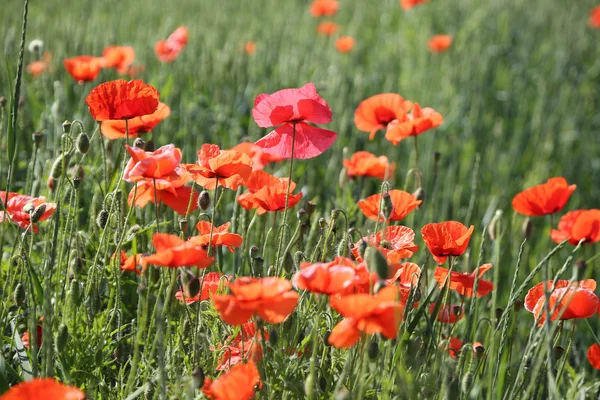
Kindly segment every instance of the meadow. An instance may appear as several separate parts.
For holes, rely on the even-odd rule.
[[[11,0],[3,4],[0,22],[4,53],[0,75],[0,389],[0,399],[347,399],[600,399],[600,323],[596,283],[600,261],[600,95],[600,31],[589,19],[595,0],[427,1],[406,10],[397,0],[341,1],[331,16],[314,16],[310,0],[42,1]],[[312,125],[338,134],[326,143],[322,131],[312,131],[321,148],[264,145],[260,140],[282,123],[295,133]],[[439,112],[395,145],[385,138],[407,114],[416,119],[408,100]],[[63,60],[83,55],[98,57],[99,69],[91,79],[74,79]],[[387,158],[378,173],[354,172],[347,160],[361,150]],[[389,119],[364,102],[381,93],[400,94],[404,100]],[[135,118],[156,112],[158,99],[171,113],[134,141]],[[107,65],[107,46],[132,46],[136,57],[121,70]],[[95,89],[120,79],[137,79],[150,86],[117,93]],[[372,139],[357,117],[359,106],[383,121]],[[453,37],[450,47],[432,51],[428,40],[441,33]],[[100,130],[119,118],[120,138],[110,139]],[[113,106],[128,96],[137,97],[122,108],[135,113],[115,117]],[[557,185],[526,191],[559,176],[574,187]],[[256,96],[304,86],[306,91],[265,98]],[[393,229],[402,229],[409,239],[397,249]],[[337,23],[329,35],[316,32],[319,22]],[[375,194],[370,217],[360,201]],[[27,394],[14,392],[27,382],[39,384]],[[568,212],[589,209],[584,222]],[[206,161],[222,155],[220,170]],[[165,47],[162,62],[156,55],[159,40]],[[285,106],[296,110],[293,116],[282,117]],[[37,75],[28,65],[44,62]],[[428,225],[457,220],[453,227]],[[11,200],[7,191],[29,196]],[[519,192],[530,197],[516,205]],[[336,41],[351,36],[353,45]]]

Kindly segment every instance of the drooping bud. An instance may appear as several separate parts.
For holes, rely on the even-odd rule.
[[[30,216],[30,219],[32,223],[37,223],[46,211],[46,203],[42,203],[34,209]]]
[[[359,243],[358,250],[359,255],[364,259],[365,257],[365,253],[368,247],[368,242],[362,239],[361,239]]]
[[[109,215],[108,211],[104,210],[101,210],[98,214],[96,218],[96,223],[100,229],[104,229],[107,223],[109,216]]]
[[[260,249],[256,246],[253,245],[250,249],[249,252],[250,258],[253,259],[257,258],[259,255]]]
[[[502,210],[496,210],[496,211],[489,224],[487,228],[488,234],[491,240],[494,241],[497,239],[497,234],[499,230],[500,223],[500,219],[502,216]]]
[[[201,289],[201,283],[199,279],[192,275],[191,279],[187,282],[186,287],[187,296],[191,298],[197,296]]]
[[[63,322],[59,327],[56,338],[56,348],[58,352],[58,353],[62,353],[65,349],[68,341],[69,335],[68,328]]]
[[[471,385],[473,381],[473,373],[469,370],[463,377],[461,384],[462,391],[467,394],[471,389]]]
[[[143,150],[145,150],[146,146],[146,142],[142,139],[138,137],[134,139],[133,145],[134,147]]]
[[[368,356],[371,361],[375,361],[378,358],[379,354],[379,346],[377,342],[373,340],[369,343],[367,351]]]
[[[389,273],[389,269],[387,261],[385,257],[379,251],[372,247],[368,247],[365,252],[364,258],[370,271],[375,272],[382,280],[387,279]]]
[[[20,307],[21,307],[25,306],[26,294],[25,288],[23,284],[19,283],[15,288],[13,296],[14,296],[15,304]]]
[[[90,145],[90,139],[86,132],[82,132],[77,136],[76,141],[76,148],[80,154],[85,154],[89,151]]]
[[[296,252],[294,255],[294,263],[296,267],[297,268],[304,259],[305,261],[305,254],[301,251],[296,251]]]
[[[203,211],[207,210],[210,206],[211,200],[210,202],[210,197],[209,193],[205,190],[203,190],[200,194],[198,198],[198,207]]]

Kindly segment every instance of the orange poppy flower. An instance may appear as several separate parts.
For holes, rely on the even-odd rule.
[[[115,68],[121,74],[126,74],[133,63],[135,58],[135,51],[133,47],[129,46],[109,46],[103,49],[103,68]]]
[[[271,277],[262,278],[240,277],[228,285],[233,295],[214,295],[212,299],[213,304],[223,321],[230,325],[240,325],[247,321],[255,314],[268,323],[279,324],[294,310],[299,297],[298,293],[292,290],[292,284],[287,279]]]
[[[404,226],[399,225],[397,226],[388,226],[383,230],[375,234],[363,238],[356,243],[352,249],[352,253],[356,260],[361,262],[362,258],[359,253],[359,250],[362,240],[382,253],[386,257],[389,264],[395,264],[399,263],[401,259],[411,257],[418,249],[414,242],[415,233],[412,229]]]
[[[418,5],[423,4],[428,2],[428,0],[400,0],[400,4],[403,9],[410,9]]]
[[[37,61],[32,62],[27,66],[26,70],[32,77],[36,77],[40,76],[50,68],[50,64],[52,59],[52,54],[49,52],[45,52],[42,59]]]
[[[125,271],[132,271],[141,276],[142,271],[137,267],[141,265],[141,261],[144,255],[140,254],[135,254],[131,256],[127,257],[125,250],[121,250],[120,255],[120,270]],[[116,255],[117,254],[112,254],[111,262]]]
[[[360,103],[355,112],[354,117],[354,121],[358,130],[370,133],[369,139],[373,140],[377,131],[388,128],[388,125],[394,121],[402,120],[413,104],[409,101],[405,100],[401,95],[392,93],[383,93],[368,98]]]
[[[190,239],[196,243],[207,247],[210,243],[213,246],[226,246],[230,252],[235,252],[235,247],[239,247],[242,245],[243,239],[240,235],[233,233],[229,233],[228,230],[231,223],[228,222],[218,227],[214,227],[212,230],[212,242],[210,238],[212,225],[210,222],[201,220],[197,223],[196,227],[200,234]]]
[[[439,53],[445,51],[451,47],[454,38],[450,35],[435,35],[428,40],[428,47],[431,53]]]
[[[399,190],[394,189],[387,192],[391,200],[393,206],[391,214],[387,220],[399,221],[406,217],[409,213],[419,206],[423,202],[420,200],[416,200],[412,194]],[[376,194],[358,202],[358,205],[365,216],[370,219],[375,220],[384,221],[385,217],[380,209],[383,205],[383,201],[380,194]]]
[[[390,266],[389,271],[389,276],[387,282],[391,284],[396,283],[400,285],[409,287],[417,285],[421,272],[419,265],[411,262],[407,262],[403,263]]]
[[[182,151],[171,144],[161,147],[153,152],[148,152],[142,149],[125,145],[126,149],[131,157],[127,164],[123,174],[123,180],[130,182],[138,182],[142,180],[156,180],[158,186],[171,186],[172,181],[189,180],[184,169],[179,167],[182,157]]]
[[[471,273],[460,273],[454,271],[450,272],[450,278],[448,282],[450,290],[454,290],[462,296],[473,297],[475,281],[478,275],[479,279],[476,296],[481,297],[490,293],[494,288],[493,283],[489,281],[481,279],[481,278],[485,272],[492,268],[492,264],[484,264]],[[436,267],[434,278],[442,289],[445,285],[449,270],[441,267]]]
[[[0,211],[0,223],[6,221],[11,221],[15,224],[24,229],[27,229],[31,224],[31,216],[36,209],[41,210],[40,206],[44,205],[43,213],[38,217],[36,214],[37,222],[46,220],[52,216],[56,208],[56,204],[46,202],[45,197],[34,197],[11,192],[7,193],[4,191],[0,191],[0,203],[4,204],[5,211]],[[38,233],[38,227],[34,224],[32,228],[34,233]],[[24,210],[25,206],[31,207],[32,214]]]
[[[463,341],[455,337],[451,337],[448,342],[445,348],[448,352],[452,358],[456,359],[462,349],[463,345]],[[479,347],[483,347],[481,343],[477,342],[474,342],[471,347],[474,352],[477,358],[477,353],[476,349]]]
[[[150,264],[173,268],[187,266],[194,266],[200,268],[205,268],[213,264],[214,258],[208,256],[206,247],[197,244],[192,241],[185,241],[174,235],[159,233],[155,233],[152,239],[152,243],[156,250],[155,254],[143,257],[142,261],[142,265],[144,269]]]
[[[431,108],[426,108],[422,109],[418,103],[414,103],[411,113],[404,116],[400,119],[391,122],[388,126],[385,136],[385,138],[393,144],[396,145],[402,140],[411,136],[416,136],[426,131],[437,127],[443,123],[443,116]]]
[[[176,59],[183,48],[187,45],[188,39],[188,30],[186,26],[181,26],[174,31],[168,38],[167,40],[160,40],[155,45],[155,52],[160,62],[171,62]]]
[[[387,156],[380,156],[378,157],[371,153],[364,151],[358,151],[352,155],[350,159],[343,160],[343,166],[347,169],[349,177],[363,177],[361,176],[373,177],[382,180],[394,176],[396,165],[395,163],[389,163]]]
[[[29,381],[22,382],[12,387],[2,395],[0,395],[0,400],[36,400],[40,399],[49,400],[83,400],[85,397],[85,393],[77,388],[65,385],[58,382],[51,378],[35,378]]]
[[[301,290],[306,290],[315,293],[331,295],[342,292],[350,287],[354,282],[357,274],[355,264],[351,259],[343,257],[336,256],[333,261],[325,263],[317,263],[301,262],[300,269],[292,278],[292,282],[295,287]]]
[[[600,241],[600,209],[591,209],[589,210],[576,210],[568,212],[561,218],[558,224],[558,230],[552,229],[551,234],[552,241],[559,243],[568,238],[570,244],[577,245],[582,239],[584,244],[591,244]]]
[[[84,55],[66,59],[62,62],[67,71],[76,81],[80,82],[93,81],[98,75],[102,67],[102,58]]]
[[[201,301],[209,300],[211,296],[215,294],[218,290],[221,285],[221,280],[224,276],[226,280],[230,280],[228,276],[221,274],[217,272],[210,272],[199,278],[198,279],[201,285],[201,290],[195,296],[191,296],[186,292],[185,285],[183,291],[181,290],[177,291],[175,295],[180,302],[184,302],[188,305]]]
[[[244,52],[249,55],[250,55],[254,54],[256,50],[256,46],[255,42],[251,41],[247,41],[244,46]]]
[[[513,209],[518,213],[529,216],[540,216],[554,213],[559,211],[565,206],[574,190],[576,189],[576,185],[569,185],[564,177],[560,177],[549,178],[546,183],[534,186],[523,191],[518,194],[513,198],[512,203]]]
[[[279,162],[285,160],[285,158],[274,155],[264,152],[260,146],[258,146],[251,142],[243,142],[230,149],[247,155],[251,158],[252,162],[252,171],[261,170],[271,163]]]
[[[448,221],[440,223],[431,223],[424,226],[421,230],[422,237],[433,256],[434,260],[439,264],[444,264],[448,256],[459,256],[463,254],[468,246],[474,227],[473,225],[468,228],[461,223],[456,221]]]
[[[157,110],[159,103],[159,94],[156,89],[140,80],[128,81],[121,79],[103,83],[91,90],[86,100],[89,110],[92,116],[96,121],[115,120],[125,120],[152,114]]]
[[[219,359],[217,369],[219,371],[227,370],[233,366],[240,363],[245,359],[251,360],[255,362],[261,362],[263,351],[261,343],[262,339],[262,334],[257,329],[256,323],[248,321],[240,326],[240,332],[234,337],[231,336],[225,340],[226,345],[218,347],[225,350]],[[269,336],[265,331],[265,340],[268,340]],[[215,348],[210,349],[214,351]]]
[[[278,211],[283,211],[285,208],[285,200],[288,189],[289,178],[278,178],[263,171],[253,171],[250,175],[246,184],[248,192],[237,197],[237,201],[244,209],[249,210],[256,209],[258,214],[261,215],[267,212]],[[295,194],[291,193],[294,189],[296,185],[293,181],[289,185],[289,189],[288,208],[292,208],[299,202],[302,197],[302,193]]]
[[[351,266],[355,269],[355,275],[353,280],[350,285],[346,289],[342,291],[337,293],[336,296],[343,296],[351,294],[366,293],[372,293],[375,285],[380,278],[376,272],[372,272],[368,267],[365,261],[363,261],[356,265]]]
[[[330,36],[334,34],[340,29],[340,25],[334,22],[330,21],[326,21],[319,23],[316,28],[317,33],[321,35],[328,36]]]
[[[592,28],[600,28],[600,6],[597,6],[591,10],[590,11],[590,16],[588,20],[588,25]]]
[[[42,344],[42,338],[43,332],[41,323],[43,321],[43,317],[41,317],[39,321],[40,321],[36,327],[37,339],[37,346],[38,350],[41,346]],[[29,331],[26,331],[21,337],[21,341],[26,349],[30,350],[30,336]]]
[[[219,185],[232,190],[237,190],[238,187],[244,185],[249,176],[252,171],[252,161],[248,155],[232,150],[221,150],[218,145],[210,144],[204,144],[197,153],[198,159],[197,164],[181,164],[191,175],[193,180],[199,185],[208,190],[214,190]]]
[[[192,190],[192,188],[187,186],[181,186],[190,179],[186,176],[178,181],[172,181],[166,185],[161,185],[158,179],[156,185],[150,180],[145,180],[137,183],[137,188],[132,188],[128,196],[128,202],[129,206],[134,205],[141,208],[145,207],[150,202],[156,204],[163,203],[172,209],[180,215],[186,215],[190,204],[190,196],[192,196],[190,213],[198,208],[197,201],[199,196],[197,192]]]
[[[355,40],[353,37],[349,36],[342,36],[337,39],[335,43],[336,48],[338,52],[343,53],[347,53],[353,50],[353,49],[355,45]]]
[[[452,324],[460,320],[464,317],[464,306],[451,304],[445,306],[440,309],[437,317],[437,321]],[[429,313],[433,314],[435,310],[436,305],[437,304],[433,303],[429,305]]]
[[[399,296],[398,287],[391,285],[379,291],[376,295],[364,294],[357,294],[331,298],[330,306],[346,318],[339,322],[332,330],[328,340],[330,344],[337,348],[349,348],[356,344],[360,337],[360,331],[369,334],[381,333],[385,338],[392,339],[396,337],[404,309],[404,304],[397,302]]]
[[[335,15],[337,13],[339,6],[338,0],[314,0],[310,6],[310,12],[312,16],[316,18]]]
[[[543,325],[546,319],[545,302],[545,286],[550,290],[549,303],[549,309],[552,314],[551,321],[554,321],[562,312],[561,320],[588,318],[596,314],[600,305],[600,300],[594,292],[596,288],[596,281],[592,279],[587,279],[579,282],[571,282],[567,280],[558,280],[554,286],[552,281],[543,282],[539,283],[529,290],[525,298],[525,309],[534,314],[536,320],[539,318],[538,326]]]
[[[593,343],[588,350],[587,355],[588,360],[591,366],[595,368],[600,370],[600,347],[597,343]]]
[[[162,121],[170,115],[171,110],[165,103],[160,102],[155,112],[151,114],[133,118],[127,121],[127,126],[125,120],[108,120],[102,121],[101,128],[101,133],[110,140],[121,139],[126,138],[127,128],[128,128],[129,137],[134,138],[141,134],[148,133]]]
[[[252,360],[247,363],[240,363],[235,365],[216,380],[213,381],[211,378],[205,378],[204,385],[202,389],[203,394],[212,400],[249,400],[253,398],[255,392],[255,388],[261,384],[260,380],[260,376],[256,365]]]

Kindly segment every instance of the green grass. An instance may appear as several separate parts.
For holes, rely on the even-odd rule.
[[[419,166],[423,173],[424,205],[401,223],[415,229],[419,250],[411,260],[423,267],[421,306],[441,295],[432,278],[435,266],[418,232],[424,224],[452,219],[476,226],[467,254],[458,259],[455,269],[468,272],[485,261],[495,265],[488,275],[497,287],[492,294],[465,305],[469,314],[451,332],[466,342],[481,341],[487,352],[478,360],[465,350],[457,362],[438,349],[439,337],[447,336],[451,326],[429,325],[417,307],[409,316],[416,329],[409,334],[404,324],[395,343],[372,336],[381,353],[372,361],[365,356],[366,341],[347,352],[323,346],[323,336],[339,319],[333,310],[314,327],[317,299],[305,293],[291,320],[278,329],[280,343],[268,345],[261,368],[264,387],[257,397],[268,399],[303,399],[310,368],[313,330],[317,329],[315,396],[325,399],[346,389],[348,398],[486,398],[490,399],[598,397],[598,372],[589,366],[585,351],[595,340],[586,320],[551,324],[557,335],[535,327],[531,313],[512,310],[510,294],[522,299],[529,288],[542,280],[544,267],[556,272],[564,265],[561,278],[598,278],[598,245],[560,248],[528,281],[528,276],[555,246],[547,234],[559,218],[534,218],[531,238],[522,245],[524,217],[512,212],[511,198],[523,189],[559,175],[578,186],[565,210],[600,206],[600,117],[599,108],[600,51],[597,31],[587,26],[588,11],[596,4],[590,0],[571,2],[558,0],[434,1],[406,12],[394,0],[344,1],[334,20],[357,41],[354,51],[344,55],[336,52],[333,39],[317,36],[307,0],[224,1],[31,1],[26,42],[38,37],[53,54],[54,71],[34,80],[24,72],[17,130],[16,167],[11,186],[14,191],[45,196],[62,207],[52,220],[40,223],[40,234],[20,239],[20,232],[9,224],[0,224],[0,344],[0,391],[30,375],[49,375],[85,390],[90,399],[126,398],[136,389],[138,398],[200,398],[191,374],[197,367],[213,378],[219,352],[211,351],[235,331],[221,321],[209,302],[184,307],[172,297],[178,271],[152,268],[143,277],[121,272],[109,260],[121,235],[137,223],[142,229],[134,235],[125,234],[123,245],[128,252],[153,253],[154,208],[135,209],[126,226],[100,230],[94,222],[107,193],[101,147],[106,146],[111,188],[119,182],[123,149],[120,143],[103,141],[98,131],[82,164],[86,175],[79,190],[69,190],[67,181],[52,195],[45,184],[60,147],[63,120],[80,120],[90,136],[96,129],[84,102],[89,90],[101,82],[119,78],[115,71],[103,71],[96,81],[79,86],[64,71],[62,59],[82,54],[99,55],[107,44],[133,45],[137,63],[147,67],[140,77],[157,88],[173,113],[152,132],[157,146],[173,143],[184,151],[184,162],[193,163],[202,143],[215,143],[226,149],[246,138],[255,141],[267,133],[252,120],[251,111],[255,95],[313,82],[334,113],[328,128],[339,133],[336,145],[316,159],[296,161],[293,179],[308,199],[318,203],[304,246],[291,249],[312,255],[319,233],[319,217],[330,223],[332,209],[345,210],[351,226],[365,233],[375,229],[362,215],[355,202],[380,190],[377,180],[338,182],[345,152],[364,150],[386,155],[399,165],[390,187],[412,191],[418,188],[406,175],[415,162],[411,140],[392,148],[380,132],[372,143],[354,127],[353,115],[359,101],[378,93],[395,92],[442,113],[444,125],[419,137]],[[275,262],[275,229],[267,236],[273,217],[259,218],[247,235],[245,229],[254,215],[237,208],[232,191],[225,191],[215,217],[218,224],[231,221],[248,246],[258,245],[267,267]],[[9,1],[0,16],[0,31],[6,56],[0,69],[0,95],[10,100],[18,59],[23,1]],[[189,45],[173,64],[159,64],[152,47],[181,24],[190,29]],[[43,314],[45,318],[44,342],[39,355],[21,351],[17,338]],[[0,147],[0,190],[8,182],[8,106],[2,109]],[[219,266],[229,274],[250,270],[248,252],[219,252]],[[448,53],[429,54],[427,38],[436,33],[451,33],[455,41]],[[179,234],[179,217],[164,210],[161,231]],[[546,367],[549,346],[568,350],[553,362],[561,376]],[[45,132],[34,170],[30,165],[34,150],[31,132]],[[68,326],[68,344],[57,350],[55,337],[61,324]],[[140,339],[138,371],[128,385],[136,338]],[[13,294],[19,281],[25,287],[27,302],[17,304]],[[257,52],[250,57],[241,50],[248,39],[257,42]],[[268,167],[269,172],[287,176],[286,162]],[[488,236],[487,225],[497,213],[495,241]],[[578,260],[591,260],[584,271],[573,267]],[[342,239],[342,223],[336,221],[336,244]],[[598,337],[598,316],[587,321]],[[303,350],[303,355],[289,355],[283,348]],[[289,213],[293,230],[298,224],[294,211]],[[25,65],[35,57],[25,50]],[[456,294],[447,293],[454,303],[461,301]],[[440,157],[437,169],[433,165],[436,151]],[[498,308],[508,310],[500,321]],[[123,198],[132,185],[125,184]],[[190,228],[199,215],[190,217]]]

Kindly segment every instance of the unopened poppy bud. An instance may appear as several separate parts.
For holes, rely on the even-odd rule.
[[[323,340],[325,345],[327,346],[331,346],[331,344],[329,342],[329,338],[331,334],[331,331],[329,330],[327,330],[324,335]]]
[[[321,391],[325,392],[327,388],[327,379],[323,376],[322,375],[319,379],[319,386],[321,390]]]
[[[210,206],[211,200],[210,202],[210,197],[209,193],[205,190],[203,190],[200,194],[198,198],[198,207],[203,211],[207,210]]]
[[[297,211],[297,217],[298,221],[302,224],[305,224],[307,221],[307,214],[305,209],[301,208],[301,209]]]
[[[63,134],[69,134],[71,130],[72,124],[70,121],[66,120],[62,123]]]
[[[305,332],[303,331],[301,331],[298,336],[298,345],[301,345],[304,340],[306,336]]]
[[[58,353],[62,353],[65,349],[68,341],[69,335],[68,329],[66,325],[62,322],[58,330],[56,338],[56,348],[58,352]]]
[[[391,197],[388,191],[382,194],[382,213],[386,219],[390,218],[391,215],[393,211],[393,205]]]
[[[290,272],[294,270],[295,266],[293,257],[289,251],[286,251],[283,256],[281,261],[281,265],[285,271],[289,273]]]
[[[15,288],[13,295],[14,296],[15,304],[20,307],[24,307],[26,298],[26,293],[25,288],[23,284],[19,283]]]
[[[155,145],[153,140],[150,140],[146,142],[145,151],[152,152],[155,150]]]
[[[387,261],[385,257],[379,251],[372,247],[368,247],[365,252],[364,258],[370,271],[376,272],[380,279],[384,280],[388,278],[389,273],[389,269]]]
[[[52,165],[50,172],[50,177],[56,179],[61,177],[62,176],[63,168],[63,162],[64,158],[63,154],[60,154],[55,160]]]
[[[347,237],[345,234],[340,241],[337,247],[336,251],[336,255],[343,257],[345,257],[346,253],[346,252],[348,249],[348,242]]]
[[[311,398],[314,390],[314,374],[312,373],[310,374],[309,374],[304,383],[304,392],[306,396],[306,398]]]
[[[502,316],[504,312],[504,309],[500,308],[496,308],[495,313],[497,319],[500,319]]]
[[[377,342],[375,341],[371,341],[368,346],[367,352],[368,356],[371,361],[375,361],[378,358],[379,354],[379,346]]]
[[[565,352],[564,348],[560,346],[555,346],[553,350],[553,354],[554,358],[556,361],[560,360],[563,356]]]
[[[134,147],[143,150],[145,150],[146,146],[146,142],[142,139],[138,137],[134,139],[133,145]]]
[[[35,207],[33,203],[34,202],[28,202],[23,206],[22,211],[28,214],[32,213],[34,211]],[[0,198],[0,200],[4,201],[4,198]]]
[[[34,132],[32,135],[32,139],[35,145],[38,146],[41,144],[45,135],[43,132],[37,131],[39,132]]]
[[[41,204],[35,208],[31,214],[30,219],[32,223],[37,223],[46,211],[46,203]]]
[[[277,330],[276,329],[272,329],[268,334],[269,342],[273,348],[274,347],[277,346],[277,345],[279,341],[279,335]]]
[[[72,256],[69,268],[69,274],[71,279],[80,275],[83,271],[83,263],[80,257],[79,258],[76,254],[72,254]],[[72,252],[76,253],[76,251]]]
[[[340,188],[344,188],[348,180],[348,173],[346,168],[342,168],[339,175],[338,180],[338,184]]]
[[[308,219],[313,214],[316,209],[316,203],[311,201],[308,201],[305,206],[304,208],[305,208],[307,215]]]
[[[141,226],[139,224],[135,224],[131,226],[127,233],[127,236],[134,236],[141,230]]]
[[[338,209],[335,209],[331,211],[331,217],[332,223],[338,218],[341,213],[342,212]]]
[[[192,385],[194,389],[198,389],[202,387],[205,379],[205,375],[203,371],[200,367],[196,367],[192,373]]]
[[[201,284],[200,280],[195,277],[192,278],[192,279],[187,282],[186,287],[187,296],[191,298],[197,296],[201,289]]]
[[[294,255],[294,263],[297,268],[303,260],[305,260],[305,254],[301,251],[296,251],[296,253]]]
[[[47,185],[48,189],[52,192],[54,192],[56,188],[56,179],[50,176],[47,181]]]
[[[485,347],[481,345],[478,345],[474,347],[474,352],[476,353],[476,357],[481,357],[484,355],[485,351]]]
[[[415,199],[416,200],[424,201],[425,197],[425,193],[423,188],[422,187],[418,187],[414,193],[412,195]]]
[[[82,154],[86,154],[89,150],[90,146],[90,141],[89,137],[86,132],[82,132],[77,136],[76,143],[76,148],[78,152]]]
[[[80,304],[81,298],[81,287],[80,282],[76,279],[71,280],[71,284],[70,288],[68,292],[68,298],[69,296],[71,302],[76,305]]]
[[[523,237],[528,240],[531,236],[533,228],[533,224],[530,218],[528,217],[524,220],[522,228]]]
[[[519,312],[523,307],[523,301],[519,299],[518,299],[514,302],[513,307],[513,311],[515,312]]]
[[[469,370],[463,377],[461,384],[462,390],[464,393],[468,393],[470,391],[472,382],[473,382],[473,373]]]
[[[365,253],[368,247],[368,243],[364,240],[361,239],[359,243],[358,250],[359,255],[364,259],[365,255]]]
[[[107,223],[109,215],[108,211],[104,210],[101,210],[98,214],[96,218],[96,223],[100,229],[104,229]]]
[[[188,220],[185,218],[181,218],[180,217],[179,222],[180,231],[185,232],[187,232],[188,226]]]

